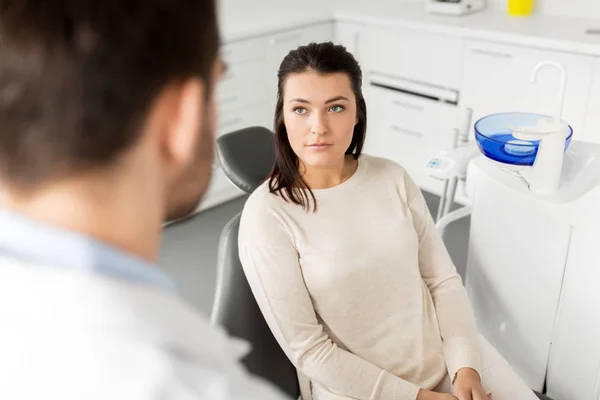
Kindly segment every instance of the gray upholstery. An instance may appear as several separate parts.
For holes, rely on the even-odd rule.
[[[233,336],[244,338],[252,344],[252,352],[242,361],[249,371],[273,383],[294,399],[299,396],[299,387],[295,368],[277,343],[264,319],[251,291],[239,260],[238,247],[238,232],[241,213],[230,220],[223,230],[219,242],[217,286],[211,317],[211,323],[221,325]],[[253,127],[230,133],[220,137],[217,141],[217,149],[221,166],[230,180],[244,191],[251,192],[266,178],[270,171],[273,163],[274,146],[273,133],[267,129]]]
[[[223,135],[217,139],[217,154],[219,162],[223,170],[232,183],[247,193],[251,193],[255,188],[259,186],[269,173],[274,162],[274,135],[269,129],[262,127],[249,127]]]
[[[243,271],[239,258],[237,241],[241,213],[231,219],[222,231],[219,243],[217,286],[211,317],[211,322],[222,326],[233,336],[244,338],[252,344],[253,349],[243,362],[249,371],[273,383],[293,398],[299,398],[299,388],[295,369],[274,338],[254,298]],[[237,186],[249,194],[263,182],[270,172],[274,159],[274,134],[266,128],[252,127],[222,135],[217,141],[217,151],[220,164],[229,179]],[[536,393],[541,400],[552,400],[547,397]]]

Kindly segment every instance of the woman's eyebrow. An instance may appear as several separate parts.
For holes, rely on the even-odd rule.
[[[336,96],[326,101],[325,104],[341,100],[344,100],[349,102],[350,100],[344,96]],[[309,104],[311,103],[307,100],[302,98],[294,98],[289,101],[290,103],[295,102],[297,102]]]
[[[349,99],[343,96],[336,96],[326,101],[325,104],[326,104],[337,101],[341,100],[350,101]]]

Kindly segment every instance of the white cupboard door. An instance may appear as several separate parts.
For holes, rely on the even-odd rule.
[[[336,22],[334,28],[334,42],[343,46],[360,62],[361,58],[360,51],[360,39],[361,31],[364,29],[362,25],[348,22]]]

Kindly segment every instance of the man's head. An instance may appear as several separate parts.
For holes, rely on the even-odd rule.
[[[213,158],[214,105],[213,92],[221,67],[218,55],[219,40],[214,0],[0,0],[0,180],[8,193],[25,198],[59,182],[89,176],[112,176],[116,179],[126,173],[133,186],[143,182],[157,190],[165,218],[176,219],[192,211],[208,184]]]

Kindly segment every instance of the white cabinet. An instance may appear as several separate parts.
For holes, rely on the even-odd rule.
[[[592,57],[470,40],[465,44],[463,52],[464,62],[460,104],[462,108],[472,108],[474,112],[474,122],[480,117],[497,112],[518,111],[526,111],[552,115],[555,111],[558,103],[559,83],[558,72],[551,68],[542,69],[539,74],[537,83],[533,84],[529,82],[531,70],[541,61],[552,60],[562,64],[568,73],[568,81],[564,106],[563,118],[571,124],[574,129],[574,139],[585,140],[589,133],[583,129],[585,119],[593,65]]]
[[[334,31],[333,35],[335,44],[339,44],[344,46],[348,52],[352,53],[355,58],[360,62],[361,61],[360,48],[360,38],[361,32],[364,28],[363,25],[353,23],[337,21],[334,26]]]
[[[600,108],[589,108],[586,117],[584,127],[585,137],[579,137],[580,140],[596,143],[600,143]]]
[[[594,66],[594,70],[590,92],[590,98],[587,111],[584,128],[585,136],[585,140],[596,143],[600,143],[600,58],[595,58]]]
[[[221,49],[221,54],[227,66],[227,71],[219,83],[217,88],[216,97],[218,121],[217,133],[221,134],[238,129],[236,124],[252,123],[266,126],[268,122],[265,103],[267,93],[266,88],[267,77],[266,73],[267,59],[265,51],[266,43],[266,38],[256,38],[225,44]],[[259,115],[252,115],[251,121],[246,121],[247,109],[255,109],[260,108]]]
[[[391,159],[402,165],[421,188],[435,194],[441,194],[442,182],[429,177],[426,172],[427,161],[436,154],[452,145],[457,110],[457,106],[439,99],[454,96],[456,99],[457,92],[438,90],[423,85],[419,88],[412,84],[411,90],[407,90],[410,82],[371,73],[365,89],[368,93],[368,125],[364,153]]]
[[[246,61],[242,61],[228,64],[226,73],[224,75],[221,79],[218,86],[218,93],[228,92],[235,89],[241,85],[253,82],[263,81],[264,76],[263,75],[266,62],[265,57],[259,54],[256,58]]]
[[[217,131],[217,136],[218,136],[244,128],[252,126],[263,126],[269,128],[270,127],[264,117],[265,113],[265,108],[263,103],[259,103],[244,108],[231,113],[228,113],[226,117],[221,118]]]
[[[217,92],[217,107],[219,120],[219,124],[231,118],[232,114],[237,114],[241,111],[243,111],[252,106],[264,104],[265,94],[264,80],[259,80],[241,83],[236,87],[229,90],[225,90]]]
[[[267,60],[265,51],[266,43],[266,38],[256,38],[224,44],[221,48],[221,54],[227,66],[227,71],[217,86],[215,95],[216,101],[217,123],[216,132],[217,136],[243,128],[256,125],[269,127],[269,121],[265,103],[266,95],[266,72]],[[220,167],[215,156],[212,179],[202,202],[197,211],[203,210],[240,196],[244,193],[231,184]]]
[[[265,37],[259,37],[257,38],[247,39],[234,41],[223,44],[220,49],[221,55],[226,63],[233,65],[250,60],[261,59],[264,57],[264,49]]]
[[[465,286],[472,305],[479,332],[492,344],[531,389],[543,391],[554,332],[556,311],[558,307],[565,268],[568,258],[572,256],[569,246],[573,236],[579,227],[573,228],[570,222],[560,217],[573,211],[566,206],[558,212],[554,206],[539,200],[510,184],[503,171],[482,160],[477,160],[470,172],[470,182],[476,200],[472,210]],[[556,400],[584,400],[580,397],[552,397]]]
[[[360,53],[366,70],[393,75],[419,82],[446,88],[458,89],[460,84],[461,58],[462,39],[424,32],[405,29],[382,29],[370,27],[360,34]]]
[[[596,57],[594,60],[594,66],[593,77],[591,85],[589,107],[596,110],[600,110],[600,57]]]
[[[579,226],[574,229],[571,237],[568,261],[563,281],[561,301],[558,309],[556,326],[552,341],[552,349],[547,377],[547,394],[554,399],[600,400],[600,371],[599,367],[600,353],[600,321],[597,317],[600,313],[600,301],[598,301],[598,282],[600,282],[600,269],[595,267],[598,263],[590,260],[600,260],[600,250],[597,239],[600,235],[600,227],[592,223],[587,226]]]
[[[402,165],[421,188],[435,194],[441,194],[442,182],[431,178],[425,173],[428,159],[451,146],[453,138],[453,129],[457,127],[458,101],[458,91],[460,80],[460,59],[461,40],[423,32],[394,29],[382,29],[367,27],[360,33],[359,44],[365,78],[363,88],[367,105],[368,122],[364,153],[391,159]]]

